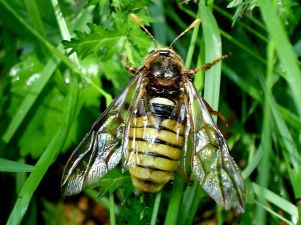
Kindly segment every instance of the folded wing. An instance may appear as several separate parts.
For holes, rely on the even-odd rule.
[[[115,167],[120,161],[123,156],[122,151],[122,140],[125,124],[125,118],[128,113],[131,102],[134,97],[141,82],[141,78],[137,75],[116,99],[111,104],[107,109],[93,125],[91,129],[74,151],[68,161],[63,174],[61,186],[64,195],[73,195],[82,191],[82,189],[96,185],[99,180],[109,171]]]
[[[239,169],[229,153],[229,149],[223,136],[215,124],[203,101],[198,94],[190,80],[187,77],[184,83],[185,92],[188,97],[186,102],[187,114],[189,118],[187,118],[190,128],[189,142],[192,143],[192,155],[191,159],[192,175],[196,178],[207,193],[218,203],[226,209],[233,208],[237,213],[241,213],[244,211],[245,201],[245,190],[242,178]]]

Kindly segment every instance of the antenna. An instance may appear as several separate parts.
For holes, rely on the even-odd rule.
[[[153,36],[146,28],[139,19],[136,15],[136,14],[131,13],[130,15],[131,17],[134,21],[136,23],[148,34],[153,41],[157,49],[159,48],[158,45],[158,44],[154,37]]]
[[[197,19],[193,21],[188,28],[187,28],[181,33],[176,37],[170,45],[169,48],[171,48],[174,43],[182,36],[191,29],[200,24],[201,22],[201,20],[199,19]]]

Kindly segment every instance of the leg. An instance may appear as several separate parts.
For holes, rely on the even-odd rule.
[[[136,75],[136,74],[138,70],[137,68],[131,66],[128,61],[126,57],[123,55],[121,55],[121,57],[125,64],[126,69],[131,73],[134,75]]]
[[[222,120],[223,123],[227,126],[228,126],[228,124],[227,120],[224,115],[220,112],[216,111],[214,111],[211,107],[206,101],[204,98],[202,98],[203,102],[204,102],[207,109],[209,113],[214,115],[218,117],[218,118]]]
[[[204,64],[199,67],[196,68],[189,71],[191,75],[192,74],[193,75],[200,71],[209,69],[210,68],[214,65],[221,61],[222,60],[232,55],[230,54],[232,53],[228,53],[228,54],[223,55],[220,57],[208,63]]]

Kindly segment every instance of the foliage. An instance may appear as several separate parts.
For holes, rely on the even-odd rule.
[[[251,224],[296,224],[301,215],[300,197],[301,165],[300,135],[301,131],[301,74],[300,69],[301,43],[300,30],[301,6],[297,0],[273,1],[269,0],[231,1],[184,1],[110,0],[98,1],[94,0],[62,1],[34,0],[16,1],[0,0],[0,25],[1,29],[0,48],[0,171],[0,198],[1,222],[8,220],[7,224],[50,224],[55,223],[64,224],[66,220],[66,203],[59,194],[59,180],[67,158],[99,115],[126,85],[131,75],[126,71],[122,57],[126,57],[130,64],[139,67],[147,53],[154,48],[154,44],[141,28],[130,19],[129,14],[134,12],[148,28],[162,46],[167,45],[197,17],[202,19],[202,29],[195,28],[175,43],[174,48],[183,58],[187,67],[192,68],[218,57],[223,53],[232,52],[232,57],[223,61],[223,66],[217,65],[203,74],[196,75],[194,84],[212,106],[222,112],[228,118],[229,128],[219,123],[220,128],[227,138],[233,156],[241,167],[247,190],[247,203],[245,213],[237,217],[231,212],[226,212],[214,203],[202,190],[198,184],[186,185],[177,175],[174,182],[167,185],[161,193],[145,195],[138,192],[132,187],[128,173],[122,174],[120,168],[115,169],[100,182],[100,192],[88,190],[84,193],[111,212],[110,217],[104,219],[112,224]],[[66,199],[77,203],[78,197]]]

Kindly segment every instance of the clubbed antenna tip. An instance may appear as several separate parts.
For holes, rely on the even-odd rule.
[[[176,37],[170,45],[169,48],[171,48],[174,43],[187,32],[191,29],[200,24],[201,22],[201,20],[199,19],[194,20],[191,24],[190,24],[188,28],[187,28],[181,33]]]
[[[148,34],[153,41],[157,49],[158,49],[158,44],[154,37],[153,36],[146,28],[139,19],[136,15],[136,14],[131,13],[130,15],[131,17],[134,21],[136,23]]]

